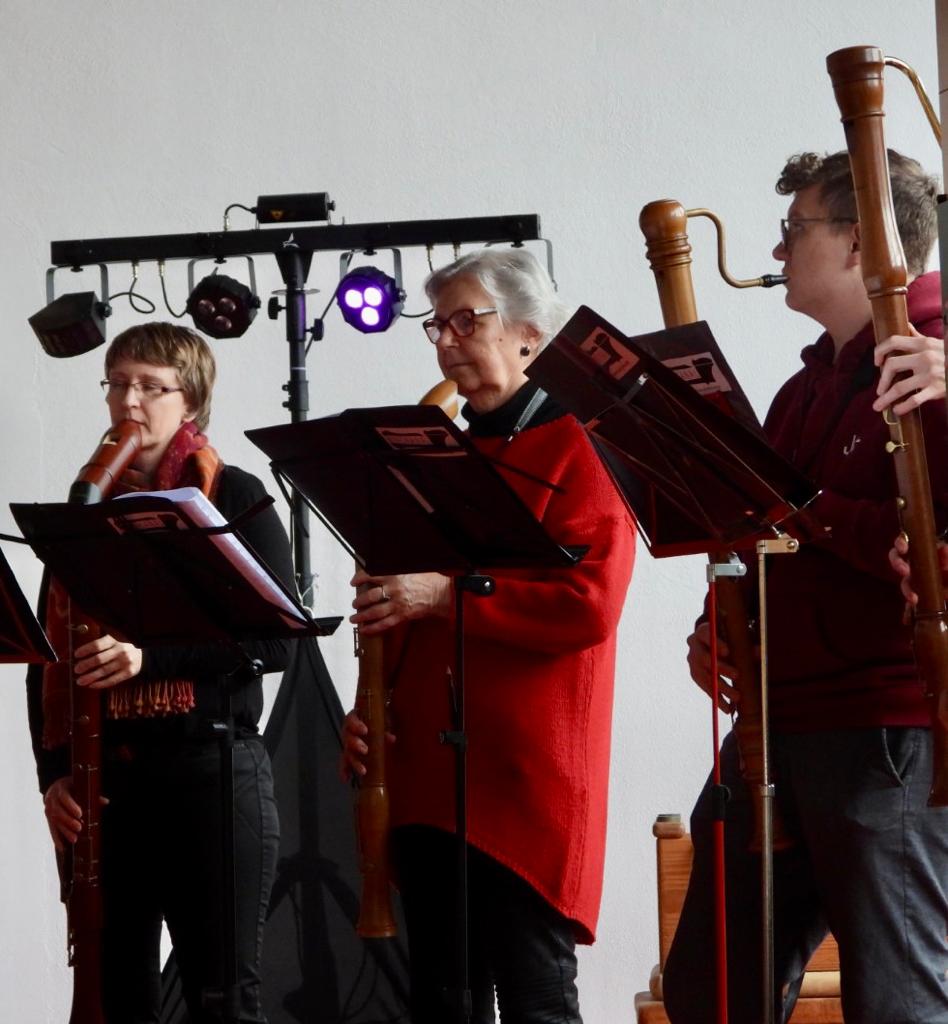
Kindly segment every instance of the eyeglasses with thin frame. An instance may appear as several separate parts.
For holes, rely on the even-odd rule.
[[[790,249],[792,242],[792,230],[798,226],[810,223],[856,223],[855,219],[851,218],[831,217],[812,217],[808,218],[794,217],[792,218],[782,218],[780,222],[780,230],[782,243],[785,249]]]
[[[172,387],[149,381],[127,381],[115,379],[106,379],[99,382],[107,397],[124,396],[130,387],[137,394],[142,401],[152,401],[172,393],[184,391],[183,387]]]
[[[445,320],[435,317],[425,320],[422,325],[429,340],[434,344],[439,341],[444,331],[445,326],[449,326],[456,337],[467,337],[473,334],[476,324],[476,317],[498,312],[495,307],[483,307],[479,308],[467,308],[456,310]]]

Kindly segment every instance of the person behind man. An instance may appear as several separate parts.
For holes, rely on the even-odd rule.
[[[548,275],[527,251],[491,249],[472,253],[433,273],[425,287],[435,315],[423,324],[443,375],[457,384],[473,444],[490,460],[558,543],[590,545],[587,555],[572,569],[496,571],[496,593],[465,604],[465,693],[468,748],[470,983],[475,1024],[494,1021],[494,991],[504,1024],[579,1024],[575,944],[594,940],[602,887],[616,632],[633,564],[634,536],[632,519],[580,424],[527,379],[524,370],[567,318]],[[359,572],[353,620],[365,635],[391,629],[399,653],[390,667],[392,733],[388,770],[392,807],[392,855],[408,927],[412,1024],[440,1024],[457,1019],[448,994],[456,990],[454,757],[439,737],[452,728],[450,675],[454,638],[452,578],[435,573],[375,577]],[[363,775],[366,728],[353,711],[346,720],[345,769]]]
[[[106,633],[74,650],[75,685],[102,691],[105,704],[101,881],[104,917],[102,935],[103,993],[106,1024],[154,1024],[161,1016],[160,940],[162,919],[167,923],[192,1024],[220,1021],[220,1013],[204,1007],[203,995],[222,988],[220,753],[212,723],[219,711],[219,677],[230,675],[236,731],[234,750],[235,856],[237,881],[237,956],[240,1021],[263,1022],[259,970],[263,925],[278,854],[279,830],[269,759],[257,730],[264,700],[259,676],[238,673],[246,659],[259,659],[264,671],[282,670],[289,656],[288,641],[253,641],[236,648],[213,644],[140,648]],[[206,437],[215,372],[214,358],[205,341],[191,329],[166,323],[148,323],[129,328],[114,339],[106,352],[103,388],[111,425],[130,419],[141,426],[142,446],[114,489],[114,494],[195,486],[230,520],[266,496],[261,481],[236,467],[224,464]],[[27,677],[29,720],[46,816],[57,851],[76,842],[85,825],[70,778],[68,676],[33,665]],[[290,588],[293,580],[288,540],[272,506],[242,523],[242,536]],[[62,631],[60,589],[46,578],[43,583],[40,614],[51,634]]]
[[[778,392],[764,425],[771,444],[822,488],[812,508],[823,533],[795,554],[770,559],[768,605],[772,748],[778,808],[795,844],[774,857],[776,1021],[789,1019],[805,966],[829,926],[839,945],[843,1010],[847,1024],[935,1024],[948,1021],[946,920],[948,916],[948,809],[927,807],[932,751],[928,708],[917,676],[899,588],[887,555],[898,526],[893,458],[884,450],[889,431],[873,405],[905,402],[874,368],[871,309],[861,274],[860,233],[847,152],[824,156],[808,152],[791,158],[778,180],[777,192],[793,197],[774,256],[785,265],[787,306],[820,323],[824,334],[802,352],[803,366]],[[761,1020],[760,857],[749,852],[752,797],[741,779],[733,734],[722,745],[724,781],[731,791],[726,828],[730,1021],[734,1024]],[[673,1024],[710,1020],[715,994],[710,796],[706,787],[691,818],[696,859],[679,927],[666,964],[663,992]],[[911,279],[907,297],[909,318],[920,335],[941,335],[939,275],[922,272],[936,235],[936,183],[912,160],[890,151],[889,162],[897,221]],[[937,517],[942,527],[948,515],[945,406],[929,400],[921,406]],[[689,668],[698,686],[710,691],[709,625],[701,618],[689,640]],[[725,646],[721,645],[722,709],[739,705]],[[889,339],[889,349],[911,358],[931,345],[909,339]]]

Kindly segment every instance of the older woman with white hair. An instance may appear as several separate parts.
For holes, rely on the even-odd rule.
[[[470,940],[470,981],[474,1022],[493,1021],[495,992],[504,1024],[579,1023],[575,944],[594,940],[602,886],[616,633],[634,558],[634,523],[579,423],[528,380],[524,370],[567,318],[549,277],[533,257],[522,249],[487,249],[463,257],[432,274],[425,286],[435,314],[423,324],[444,376],[457,383],[473,443],[500,466],[499,471],[556,541],[590,546],[587,556],[572,569],[495,572],[495,596],[467,603],[465,612]],[[411,961],[411,1007],[413,1024],[442,1024],[453,1017],[444,994],[456,989],[454,930],[454,768],[452,751],[438,739],[452,724],[448,673],[453,651],[453,580],[437,573],[374,577],[359,571],[353,620],[366,635],[393,629],[400,633],[397,663],[390,666],[392,744],[387,762],[392,808],[392,856],[406,917]],[[354,712],[347,717],[344,760],[348,771],[363,775],[367,730]]]

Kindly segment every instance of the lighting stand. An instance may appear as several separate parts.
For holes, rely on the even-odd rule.
[[[275,256],[285,285],[285,307],[272,298],[268,314],[275,320],[282,308],[286,314],[286,339],[289,346],[289,379],[282,389],[289,395],[283,404],[289,411],[292,424],[308,420],[309,404],[308,379],[306,373],[306,337],[310,330],[307,319],[305,287],[310,269],[313,252],[288,241]],[[312,602],[313,574],[311,570],[309,543],[309,509],[305,499],[296,488],[285,489],[281,487],[291,509],[291,539],[295,577],[301,603],[307,608]],[[303,895],[304,904],[301,916],[304,948],[313,948],[327,930],[316,927],[314,922],[328,918],[322,890],[306,885]],[[302,832],[300,858],[317,864],[322,857],[320,835],[314,818],[309,827]],[[384,956],[371,942],[365,946],[383,972],[389,972]],[[306,749],[308,737],[306,723],[296,719],[299,749]],[[323,707],[331,708],[338,699],[330,681],[330,695],[323,695]],[[314,672],[311,685],[318,688],[322,679],[329,679],[325,673]],[[315,341],[322,337],[321,322],[317,322],[312,329]],[[317,647],[312,645],[317,657],[321,657]]]
[[[276,257],[285,286],[286,339],[289,345],[289,380],[282,388],[289,395],[283,406],[290,411],[291,423],[303,422],[308,418],[309,404],[308,380],[306,374],[306,344],[307,324],[305,287],[312,259],[312,251],[303,251],[293,243],[287,242]],[[305,607],[312,601],[311,591],[313,578],[310,562],[308,509],[300,496],[293,490],[289,498],[291,514],[291,539],[295,572],[300,598]]]

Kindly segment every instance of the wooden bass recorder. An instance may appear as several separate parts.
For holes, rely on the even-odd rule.
[[[765,286],[781,283],[783,279],[773,275],[747,281],[735,280],[726,272],[720,222],[709,210],[687,211],[675,200],[659,200],[648,204],[640,212],[639,223],[646,240],[646,255],[655,276],[665,327],[674,327],[698,321],[691,272],[691,249],[687,232],[687,217],[699,215],[713,219],[719,231],[719,268],[726,281],[736,287]],[[742,774],[752,793],[756,794],[763,782],[762,711],[759,668],[754,650],[754,639],[740,579],[732,576],[721,576],[716,583],[719,630],[726,640],[738,677],[732,682],[740,695],[734,726],[740,756]],[[787,849],[792,843],[775,804],[773,810],[772,845],[774,850]],[[758,852],[763,848],[764,826],[761,804],[755,798],[751,850]],[[709,554],[710,563],[723,564],[736,561],[737,555],[722,549]]]
[[[836,51],[826,59],[845,131],[859,218],[862,274],[871,304],[876,343],[893,335],[910,334],[906,303],[907,273],[893,205],[883,125],[884,64],[896,62],[874,47],[859,46]],[[933,780],[928,802],[930,806],[948,806],[948,619],[936,547],[936,529],[920,411],[916,409],[897,417],[888,410],[884,414],[891,437],[885,448],[893,457],[899,496],[896,501],[903,532],[910,545],[909,554],[913,588],[919,599],[914,612],[914,648],[919,674],[930,704],[933,740]]]
[[[355,628],[355,651],[360,663],[355,704],[357,713],[368,729],[366,740],[368,751],[365,760],[366,773],[359,781],[356,803],[356,820],[363,885],[357,934],[365,938],[386,938],[395,936],[397,929],[391,899],[389,859],[389,798],[386,776],[386,684],[384,668],[387,633],[364,637]],[[457,415],[457,388],[453,382],[444,380],[426,393],[419,405],[439,405],[452,420]]]
[[[73,999],[69,1024],[103,1024],[101,935],[103,919],[100,887],[103,699],[100,692],[76,686],[73,675],[74,649],[101,634],[99,625],[80,611],[70,599],[65,644],[66,657],[50,668],[69,673],[72,795],[82,809],[82,830],[74,846],[68,850],[61,863],[64,900],[67,907],[68,964],[73,968]],[[92,504],[104,499],[141,447],[141,429],[137,423],[125,420],[106,432],[95,452],[78,475],[69,492],[69,504]]]

